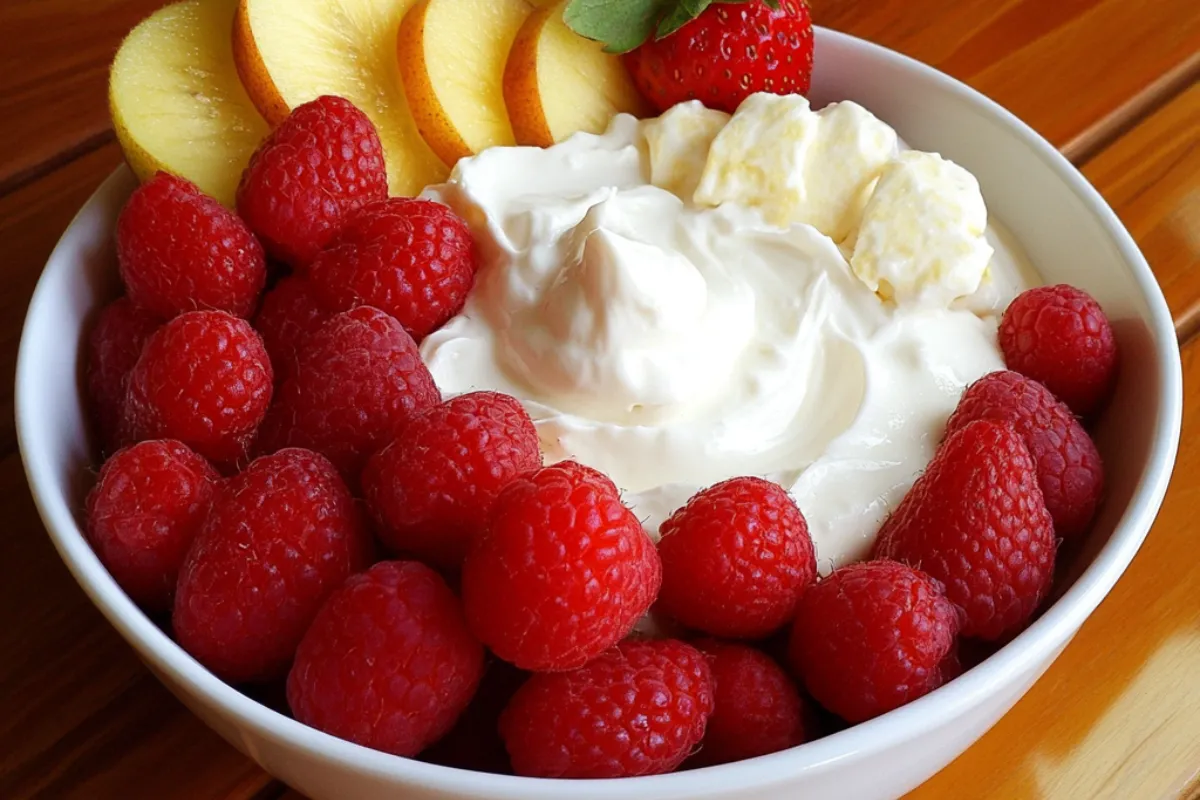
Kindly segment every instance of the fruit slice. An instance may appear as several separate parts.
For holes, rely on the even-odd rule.
[[[233,30],[234,57],[240,76],[255,104],[272,125],[279,123],[294,107],[326,94],[343,96],[366,113],[378,129],[387,162],[390,192],[395,195],[415,195],[426,185],[442,181],[449,171],[420,135],[406,101],[397,68],[396,43],[400,21],[416,0],[240,0]]]
[[[563,3],[537,9],[530,15],[518,33],[507,61],[503,82],[504,95],[514,134],[519,144],[549,146],[580,130],[596,133],[604,131],[615,113],[626,112],[641,116],[651,113],[650,107],[637,91],[618,57],[602,52],[602,44],[584,38],[570,30],[562,20]]]
[[[533,7],[527,0],[420,0],[404,17],[400,28],[397,53],[406,95],[417,125],[428,144],[447,165],[491,146],[516,144],[503,98],[502,81],[505,63],[515,37]]]
[[[109,105],[115,131],[129,165],[143,182],[161,170],[186,178],[223,203],[232,207],[239,176],[268,128],[238,79],[233,60],[230,36],[237,0],[189,0],[162,8],[137,26],[124,41],[114,60],[109,81]]]

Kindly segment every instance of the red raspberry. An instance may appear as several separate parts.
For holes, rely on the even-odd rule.
[[[119,447],[129,377],[147,341],[162,322],[147,310],[137,308],[127,298],[123,297],[107,305],[101,312],[89,336],[87,363],[87,386],[92,415],[103,452],[111,452]]]
[[[581,666],[624,638],[650,607],[661,583],[661,565],[652,543],[636,517],[621,502],[616,486],[601,473],[573,462],[563,462],[515,479],[501,492],[494,505],[490,528],[473,540],[463,566],[462,585],[467,618],[474,632],[496,655],[524,669],[536,671],[563,671]]]
[[[276,381],[281,381],[291,374],[297,350],[304,337],[316,330],[332,316],[318,300],[308,279],[303,276],[293,275],[283,279],[264,295],[261,307],[253,322],[255,329],[259,332],[274,369]]]
[[[714,705],[710,668],[704,656],[693,647],[675,640],[639,641],[629,639],[574,672],[534,675],[517,693],[501,717],[500,729],[517,775],[554,778],[615,778],[665,773],[676,769],[700,742]]]
[[[134,440],[157,438],[176,438],[218,464],[238,463],[245,458],[254,434],[271,401],[273,377],[271,365],[258,335],[246,321],[218,311],[195,311],[180,315],[155,332],[147,342],[129,380],[126,414],[127,429]]]
[[[664,574],[658,608],[684,625],[715,636],[752,639],[766,636],[791,620],[797,599],[816,576],[815,554],[804,517],[786,491],[774,483],[750,476],[725,481],[698,493],[663,524],[658,548]]]
[[[943,685],[960,676],[964,671],[962,661],[957,643],[943,660],[939,666],[939,671],[941,676],[940,681]]]
[[[789,660],[794,671],[802,677],[809,692],[821,705],[851,723],[863,721],[904,705],[942,685],[942,665],[954,646],[958,623],[956,611],[936,580],[917,570],[892,561],[880,560],[849,565],[836,571],[807,590],[798,605],[789,647]]]
[[[301,641],[287,683],[288,704],[297,720],[340,738],[396,755],[413,756],[448,732],[473,697],[483,672],[484,649],[467,628],[459,600],[436,572],[416,562],[380,562],[363,574],[355,575],[329,597]]]
[[[805,742],[804,711],[800,695],[791,679],[777,663],[763,652],[744,645],[723,643],[715,640],[703,640],[694,644],[706,656],[712,673],[714,704],[701,749],[694,760],[697,766],[729,763],[781,751]]]
[[[118,220],[116,237],[121,275],[131,301],[165,320],[190,310],[221,310],[240,317],[250,317],[267,278],[264,250],[244,222],[231,211],[187,181],[162,171],[132,193]]]
[[[103,465],[96,484],[87,497],[87,538],[103,564],[130,598],[146,610],[153,612],[170,610],[178,574],[185,555],[208,512],[219,476],[209,463],[178,441],[161,440],[142,442],[115,454]]]
[[[1038,483],[1058,536],[1068,538],[1085,534],[1090,524],[1103,492],[1104,476],[1101,458],[1092,440],[1072,412],[1040,384],[1015,372],[1005,371],[987,375],[968,388],[947,425],[948,436],[972,421],[983,419],[1010,423],[1021,436],[1036,465]]]
[[[318,454],[299,449],[289,449],[254,461],[243,472],[228,480],[215,497],[208,518],[187,555],[179,577],[173,615],[174,632],[181,646],[219,677],[231,682],[260,682],[283,676],[299,643],[325,599],[353,573],[366,567],[370,559],[370,540],[351,494],[330,463]]]
[[[351,218],[336,239],[312,263],[308,269],[316,291],[330,308],[344,311],[362,304],[377,307],[395,317],[418,342],[460,311],[473,284],[478,262],[472,236],[465,223],[446,206],[424,199],[394,198],[364,207]]]
[[[1035,464],[1020,436],[1010,424],[981,420],[966,424],[947,438],[925,471],[881,529],[875,547],[875,557],[891,558],[920,568],[945,586],[948,599],[964,614],[963,635],[992,641],[1023,628],[1049,591],[1054,569],[1056,542],[1053,525],[1037,483]]]
[[[459,567],[471,540],[485,527],[497,495],[513,478],[542,466],[537,433],[525,409],[512,397],[492,392],[479,392],[462,395],[417,415],[407,424],[398,438],[369,461],[363,476],[364,497],[378,520],[381,538],[393,550],[410,553],[443,567]]]
[[[1028,289],[1010,304],[1003,317],[999,330],[999,342],[1009,368],[1040,382],[1077,414],[1087,416],[1099,410],[1111,394],[1117,373],[1118,352],[1111,325],[1098,303],[1087,293],[1065,284]]]
[[[306,447],[322,453],[335,463],[347,479],[356,484],[367,457],[395,438],[411,416],[440,402],[440,395],[412,339],[395,319],[374,308],[364,306],[333,316],[299,345],[294,373],[281,384],[276,403],[264,424],[260,439],[263,453],[286,446]]]
[[[242,176],[237,193],[237,209],[272,256],[297,267],[306,266],[337,233],[349,214],[370,202],[387,198],[387,177],[380,136],[366,115],[344,98],[323,96],[297,107],[259,146]]]

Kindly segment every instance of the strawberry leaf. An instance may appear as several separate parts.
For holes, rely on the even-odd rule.
[[[563,11],[563,21],[572,30],[583,37],[604,43],[606,53],[624,53],[636,48],[650,37],[661,19],[683,0],[570,0]]]
[[[674,8],[665,15],[659,23],[654,38],[661,39],[674,33],[687,23],[699,16],[708,6],[712,4],[713,0],[679,0]]]

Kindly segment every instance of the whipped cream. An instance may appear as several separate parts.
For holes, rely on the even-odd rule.
[[[483,265],[463,312],[422,343],[422,355],[445,396],[488,388],[520,397],[536,423],[547,463],[571,457],[608,473],[651,534],[698,489],[736,475],[762,475],[789,488],[807,518],[823,570],[866,556],[879,526],[930,460],[951,412],[966,384],[1004,365],[996,343],[997,312],[1032,281],[1023,259],[999,230],[967,231],[981,242],[964,259],[978,259],[986,246],[996,253],[969,283],[956,245],[945,245],[946,269],[921,258],[886,263],[888,237],[902,237],[923,218],[879,194],[891,169],[907,174],[894,133],[862,108],[846,102],[818,113],[794,96],[783,103],[752,98],[732,117],[688,103],[653,121],[618,115],[604,135],[579,134],[552,148],[494,148],[459,162],[448,183],[426,190],[467,219],[480,246]],[[974,209],[953,215],[955,183],[927,181],[929,214],[951,228],[958,220],[978,223]],[[881,297],[868,276],[884,275],[895,296]],[[904,302],[910,289],[922,302]]]

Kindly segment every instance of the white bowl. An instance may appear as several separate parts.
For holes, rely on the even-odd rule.
[[[1102,198],[1052,146],[1007,111],[953,79],[894,52],[839,33],[818,30],[813,105],[853,98],[893,125],[912,147],[941,152],[977,175],[992,213],[1010,228],[1047,281],[1073,283],[1094,294],[1113,319],[1123,356],[1121,383],[1097,437],[1109,469],[1109,495],[1100,519],[1049,610],[1009,645],[946,686],[898,711],[789,751],[731,765],[650,778],[583,782],[534,780],[455,770],[387,755],[327,736],[271,710],[218,680],[178,647],[123,594],[89,548],[80,530],[82,499],[92,475],[83,421],[79,375],[80,344],[92,313],[117,290],[111,237],[116,215],[135,182],[125,168],[112,175],[81,210],[52,254],[32,300],[21,344],[16,395],[18,434],[30,484],[44,522],[64,561],[92,600],[168,688],[219,733],[277,777],[314,798],[372,798],[534,800],[665,800],[672,798],[888,798],[902,795],[942,768],[992,726],[1050,665],[1121,575],[1142,543],[1161,504],[1176,453],[1181,417],[1181,366],[1172,321],[1159,287],[1134,242]]]

